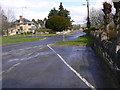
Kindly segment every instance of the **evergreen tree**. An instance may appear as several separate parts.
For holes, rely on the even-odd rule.
[[[60,16],[65,17],[68,21],[69,26],[71,26],[72,23],[71,18],[69,15],[70,15],[70,13],[66,8],[65,10],[62,4],[62,2],[61,2],[58,10],[57,10],[54,8],[51,10],[48,16],[48,19],[53,16]]]
[[[63,2],[60,2],[59,11],[64,10],[62,3]]]
[[[38,19],[37,21],[39,25],[40,24],[41,27],[45,26],[44,25],[44,21]]]
[[[36,24],[38,24],[36,20],[35,22],[35,19],[32,19],[32,22]]]
[[[61,2],[59,7],[58,16],[61,16],[67,18],[68,22],[69,22],[69,26],[71,26],[72,22],[71,23],[71,18],[70,15],[69,17],[70,13],[66,8],[65,10],[62,4],[62,2]]]
[[[48,16],[49,19],[51,16],[58,16],[58,9],[57,11],[54,7],[50,12]]]

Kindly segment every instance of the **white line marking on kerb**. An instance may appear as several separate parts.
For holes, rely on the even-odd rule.
[[[70,70],[74,72],[79,78],[80,79],[89,87],[92,89],[96,90],[94,86],[92,85],[84,78],[73,68],[61,57],[63,56],[59,56],[61,55],[57,53],[53,48],[48,45],[47,45],[53,52],[57,54],[57,55],[64,63],[65,64],[70,68]]]

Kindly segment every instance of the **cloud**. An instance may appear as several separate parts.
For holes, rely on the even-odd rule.
[[[53,7],[57,8],[58,6],[58,4],[54,2],[42,1],[37,1],[37,2],[25,0],[18,0],[20,1],[14,0],[2,0],[1,2],[0,0],[1,5],[5,11],[9,8],[10,9],[14,11],[18,19],[19,17],[19,15],[24,15],[24,17],[31,19],[33,18],[38,19],[39,18],[43,19],[43,17],[47,17],[47,16],[49,12]]]
[[[73,23],[80,23],[84,22],[87,15],[87,6],[85,5],[86,6],[82,6],[82,4],[86,3],[86,0],[53,0],[55,1],[51,0],[18,0],[20,1],[16,0],[0,0],[0,3],[4,10],[8,9],[8,8],[13,10],[15,14],[17,19],[18,19],[20,15],[22,15],[26,18],[31,20],[31,19],[35,18],[33,19],[43,19],[48,16],[49,11],[53,8],[56,7],[54,8],[58,9],[59,5],[60,2],[64,2],[63,3],[64,8],[65,8],[70,11],[70,13],[72,20],[76,21]],[[97,9],[102,8],[102,2],[107,1],[107,2],[111,2],[111,0],[89,0],[90,2],[90,7],[93,7]],[[73,2],[75,3],[72,3]]]
[[[87,7],[85,6],[75,6],[71,7],[67,7],[67,8],[70,12],[71,18],[72,16],[73,21],[76,21],[73,23],[78,23],[76,24],[83,22],[85,19],[87,15]]]

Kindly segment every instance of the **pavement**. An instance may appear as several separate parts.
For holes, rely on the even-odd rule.
[[[3,46],[2,49],[3,53],[2,54],[2,82],[2,87],[5,88],[116,88],[120,86],[118,86],[117,77],[114,81],[112,74],[108,73],[108,69],[105,68],[98,57],[96,56],[94,52],[90,46],[58,46],[54,45],[50,46],[49,44],[51,44],[55,42],[62,41],[62,35],[57,35],[53,36],[45,36],[46,38],[45,40],[41,40],[28,42]],[[78,31],[71,35],[66,35],[65,38],[67,40],[78,38],[80,36],[86,34],[81,31]]]

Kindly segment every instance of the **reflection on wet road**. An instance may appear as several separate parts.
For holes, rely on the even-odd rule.
[[[73,72],[72,72],[68,66],[66,66],[64,62],[51,50],[47,46],[47,44],[50,44],[55,42],[62,41],[62,35],[55,36],[44,36],[48,38],[44,40],[42,40],[29,42],[16,44],[7,46],[3,46],[3,55],[2,53],[3,59],[2,58],[3,76],[3,88],[90,88],[82,81],[84,80],[79,79],[77,75]],[[91,47],[85,46],[51,46],[70,66],[84,78],[92,85],[97,88],[104,88],[117,87],[117,82],[113,80],[112,80],[111,76],[107,74],[99,59],[96,57]],[[73,39],[79,37],[79,36],[85,34],[81,31],[78,31],[71,35],[66,35],[66,40]]]

